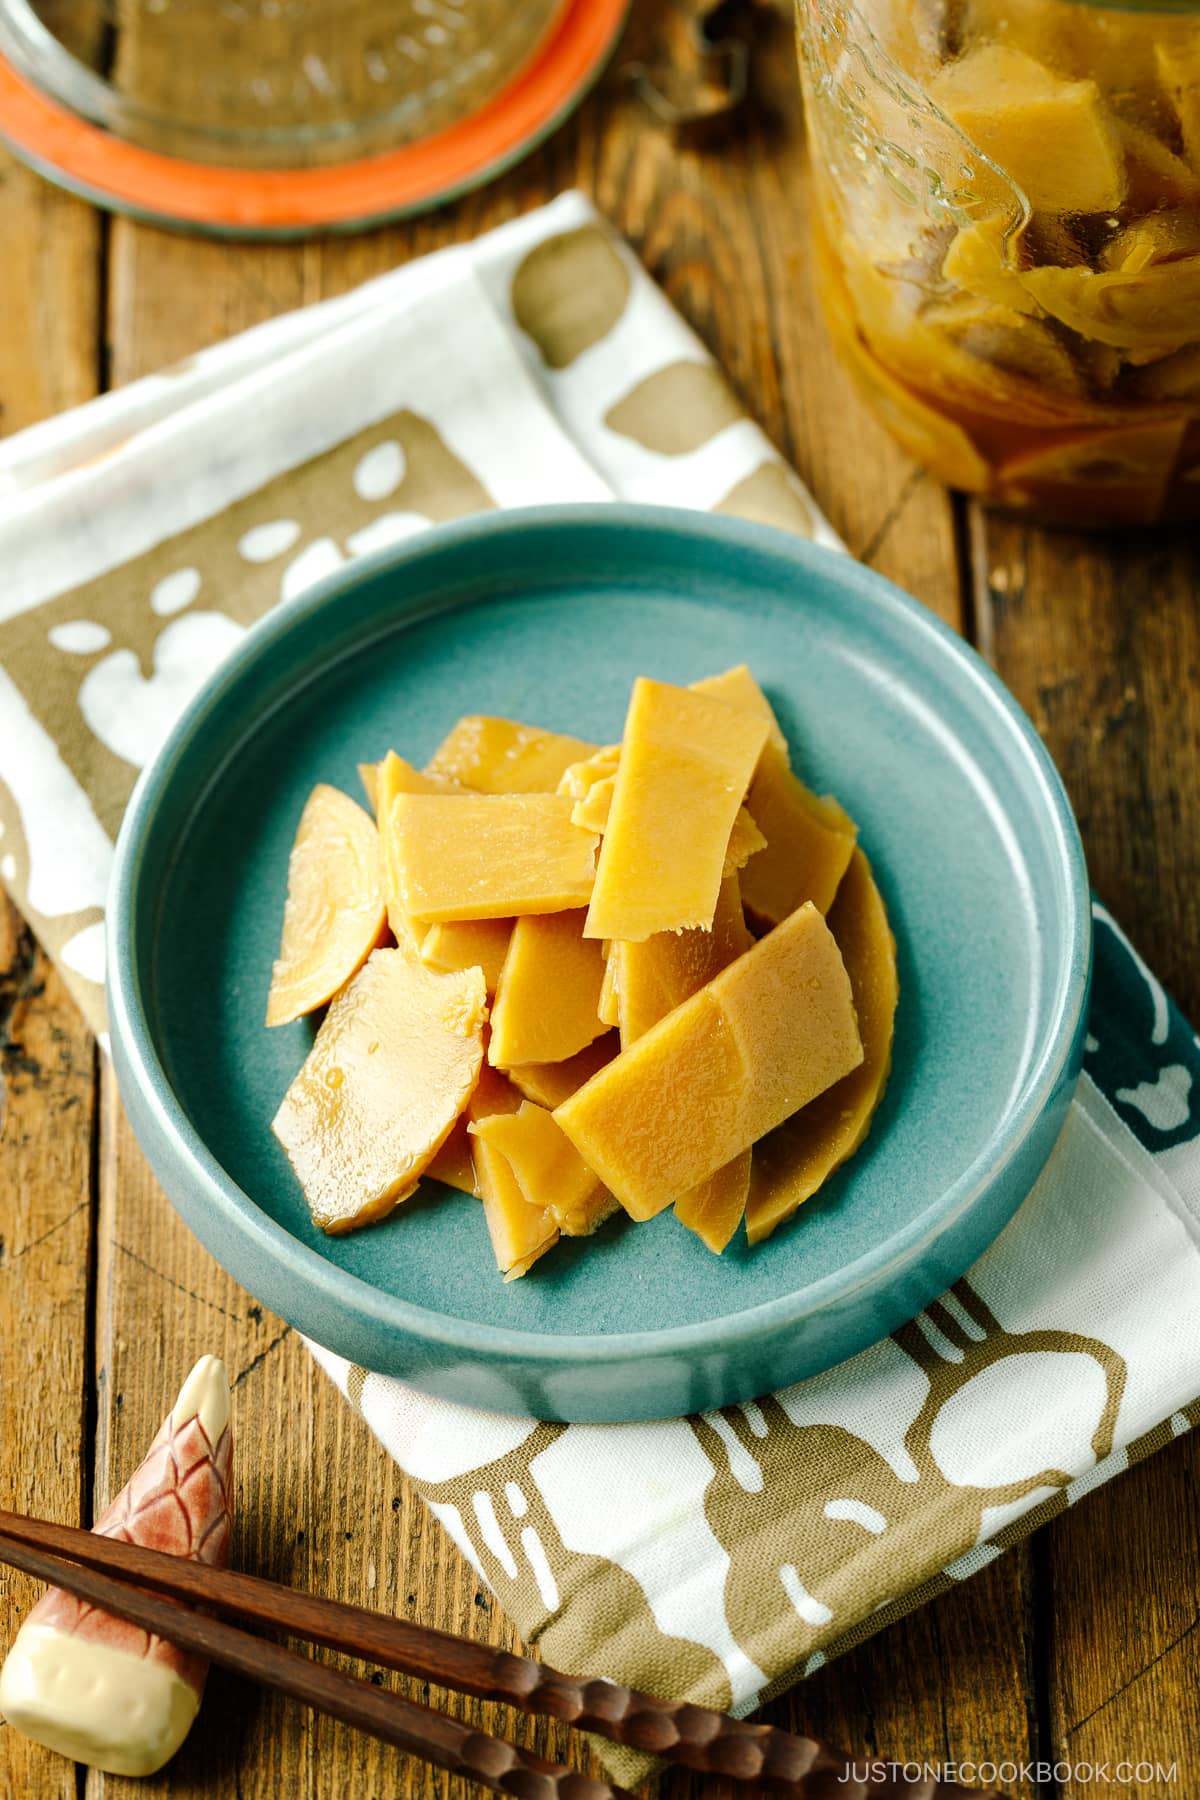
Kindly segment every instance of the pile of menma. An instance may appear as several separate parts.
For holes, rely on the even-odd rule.
[[[862,1142],[888,1074],[897,991],[893,936],[853,823],[835,800],[810,793],[791,770],[786,741],[766,697],[744,665],[685,688],[643,678],[635,682],[621,744],[603,747],[495,717],[463,717],[422,772],[394,753],[360,770],[375,816],[324,784],[309,797],[290,859],[281,951],[271,986],[266,1023],[282,1025],[329,1003],[309,1054],[273,1120],[319,1227],[341,1233],[390,1213],[426,1175],[481,1198],[499,1269],[512,1280],[566,1235],[589,1235],[618,1209],[643,1222],[668,1208],[714,1252],[724,1250],[744,1217],[751,1244],[793,1213]]]

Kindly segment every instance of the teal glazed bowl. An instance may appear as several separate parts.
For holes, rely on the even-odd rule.
[[[127,1111],[157,1177],[189,1227],[243,1286],[307,1335],[350,1360],[476,1407],[563,1421],[634,1420],[712,1408],[786,1385],[850,1357],[916,1314],[967,1269],[1013,1215],[1053,1149],[1080,1068],[1090,971],[1090,912],[1083,850],[1060,782],[1032,727],[986,664],[920,605],[856,562],[778,532],[712,516],[610,505],[472,517],[346,569],[260,622],[195,700],[138,786],[120,836],[109,926],[111,1046]],[[898,939],[901,990],[891,1081],[864,1147],[790,1223],[753,1251],[741,1237],[718,1259],[668,1213],[645,1225],[617,1219],[591,1239],[564,1241],[520,1282],[498,1278],[479,1201],[430,1185],[379,1225],[331,1239],[312,1226],[301,1190],[269,1124],[312,1039],[307,1021],[269,1032],[262,1021],[283,906],[289,848],[308,791],[319,780],[359,793],[356,765],[394,748],[419,765],[463,712],[498,713],[607,743],[619,735],[633,677],[643,673],[682,684],[745,660],[764,685],[790,738],[796,768],[817,790],[835,792],[858,822]]]

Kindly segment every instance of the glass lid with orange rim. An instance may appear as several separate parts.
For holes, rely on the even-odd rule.
[[[628,0],[366,0],[0,0],[0,140],[50,178],[102,204],[147,218],[215,233],[278,236],[366,225],[431,206],[490,178],[540,141],[580,99],[606,62],[624,21]]]

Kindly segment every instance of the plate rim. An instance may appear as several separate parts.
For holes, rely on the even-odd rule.
[[[353,562],[276,606],[258,621],[188,704],[134,788],[117,840],[106,923],[108,1023],[120,1082],[139,1141],[152,1131],[173,1181],[193,1186],[239,1235],[305,1282],[313,1298],[355,1311],[371,1324],[483,1360],[552,1365],[614,1364],[725,1351],[812,1319],[912,1261],[976,1202],[1022,1152],[1075,1058],[1086,1027],[1092,958],[1092,913],[1083,842],[1061,777],[1032,723],[1003,682],[971,645],[922,603],[858,560],[773,526],[708,513],[615,501],[501,510],[449,521]],[[1020,1090],[972,1163],[905,1225],[820,1279],[740,1310],[685,1324],[630,1332],[553,1334],[462,1319],[395,1295],[336,1265],[288,1231],[231,1178],[186,1116],[157,1051],[138,976],[132,926],[143,843],[169,790],[177,764],[226,688],[275,641],[362,581],[446,554],[465,544],[554,530],[597,528],[684,534],[789,562],[803,572],[830,575],[934,645],[1007,727],[1045,799],[1070,905],[1063,935],[1070,949],[1050,1028]]]

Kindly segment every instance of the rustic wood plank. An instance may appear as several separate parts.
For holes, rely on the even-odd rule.
[[[612,75],[573,122],[503,181],[447,210],[366,237],[291,248],[202,244],[120,222],[114,227],[110,290],[114,378],[128,380],[285,307],[343,290],[418,253],[471,236],[576,184],[594,194],[723,363],[747,404],[800,469],[850,546],[957,623],[960,600],[951,503],[886,440],[832,364],[816,315],[806,243],[807,186],[790,45],[783,31],[764,65],[759,104],[714,155],[683,147],[649,121],[620,69],[655,50],[654,8],[640,7]],[[241,1441],[262,1447],[253,1464],[239,1458],[237,1554],[243,1565],[511,1644],[512,1631],[478,1592],[475,1578],[356,1420],[288,1338],[254,1366],[280,1328],[271,1318],[251,1319],[246,1298],[187,1238],[146,1175],[109,1089],[104,1132],[104,1222],[117,1244],[101,1262],[99,1346],[108,1377],[102,1392],[101,1462],[106,1486],[124,1478],[156,1424],[168,1390],[193,1351],[224,1344],[237,1371]],[[771,1715],[814,1724],[847,1744],[895,1754],[968,1754],[984,1743],[1015,1753],[1027,1744],[1021,1638],[1025,1562],[1017,1554],[819,1677]],[[345,1792],[462,1797],[468,1792],[324,1721],[310,1722],[218,1680],[207,1719],[224,1703],[233,1729],[197,1737],[171,1771],[139,1793],[265,1796],[294,1789],[323,1800]],[[92,1800],[126,1800],[126,1784],[92,1778]],[[555,1734],[516,1725],[521,1736],[561,1755]],[[495,1729],[493,1710],[458,1702],[460,1708]],[[673,1779],[661,1791],[678,1800],[696,1785]]]
[[[313,247],[231,244],[185,237],[116,219],[112,224],[108,293],[112,385],[119,386],[318,297],[311,276]]]
[[[1032,1605],[1031,1557],[1027,1548],[1019,1547],[972,1578],[811,1677],[778,1704],[778,1720],[849,1748],[856,1757],[919,1764],[1027,1761],[1036,1749],[1032,1649],[1028,1628]],[[1017,1780],[1004,1785],[1009,1800],[1040,1800],[1040,1789],[1031,1781]]]
[[[90,1423],[89,1274],[93,1237],[92,1146],[95,1082],[93,1041],[60,979],[6,900],[0,897],[0,1441],[0,1505],[71,1523],[90,1522],[88,1468],[82,1451]],[[4,1727],[0,1729],[0,1794],[75,1800],[75,1769]],[[0,1570],[0,1645],[7,1646],[39,1587],[16,1572]]]
[[[1082,828],[1094,887],[1192,1019],[1200,1015],[1200,974],[1194,957],[1200,924],[1200,631],[1194,599],[1200,586],[1200,553],[1193,534],[1159,532],[1108,539],[1036,531],[1014,520],[974,516],[971,532],[978,614],[985,647],[1033,718],[1064,776]],[[1054,1752],[1076,1764],[1143,1756],[1180,1767],[1176,1785],[1154,1779],[1137,1790],[1153,1796],[1190,1792],[1200,1784],[1200,1631],[1200,1505],[1197,1500],[1200,1445],[1187,1436],[1056,1522],[1045,1533],[1043,1611],[1054,1622],[1046,1678]],[[1062,1783],[1062,1800],[1083,1800],[1092,1789],[1080,1780]]]
[[[3,248],[4,279],[0,282],[0,435],[7,435],[60,410],[86,400],[96,392],[98,372],[100,258],[104,227],[97,214],[77,199],[51,187],[0,149],[0,244]]]
[[[1194,956],[1200,925],[1200,784],[1195,775],[1200,740],[1200,628],[1194,603],[1200,574],[1200,549],[1185,533],[1128,534],[1106,538],[1035,530],[1010,519],[975,520],[972,535],[977,601],[984,646],[1036,724],[1064,777],[1083,832],[1094,888],[1131,932],[1138,948],[1192,1018],[1200,1011],[1200,973]]]
[[[0,1487],[5,1505],[71,1522],[90,1522],[90,1432],[93,1385],[89,1338],[90,1277],[94,1238],[92,1163],[95,1098],[95,1044],[63,984],[7,901],[0,894],[0,1447]],[[96,390],[101,225],[89,207],[52,189],[0,151],[0,241],[4,255],[4,280],[0,284],[0,434],[12,433],[59,408],[87,400]],[[75,1769],[2,1727],[0,1731],[0,1794],[74,1798]],[[26,1577],[0,1573],[0,1645],[7,1645],[38,1589]]]
[[[1056,1757],[1076,1768],[1076,1777],[1061,1784],[1062,1800],[1089,1800],[1095,1789],[1080,1767],[1126,1761],[1148,1765],[1135,1790],[1153,1800],[1168,1800],[1200,1790],[1200,1452],[1187,1438],[1123,1475],[1120,1480],[1080,1503],[1078,1510],[1049,1529],[1046,1558],[1053,1631],[1048,1683]]]
[[[206,1351],[223,1356],[235,1386],[235,1558],[241,1567],[306,1585],[312,1572],[305,1537],[309,1498],[307,1470],[326,1466],[314,1456],[311,1432],[313,1371],[298,1342],[217,1267],[175,1216],[150,1175],[123,1114],[110,1070],[105,1069],[100,1139],[100,1238],[96,1325],[99,1390],[96,1505],[103,1507],[133,1472],[193,1361]],[[147,1784],[89,1773],[88,1795],[202,1794],[223,1800],[243,1792],[274,1793],[307,1791],[298,1774],[304,1762],[304,1720],[276,1701],[217,1673],[203,1723],[162,1776]],[[253,1788],[244,1782],[244,1770],[253,1771]]]

